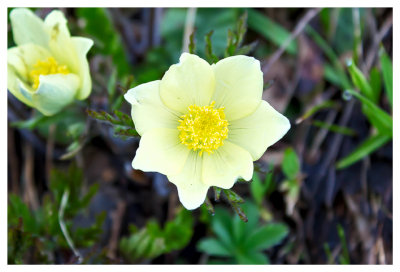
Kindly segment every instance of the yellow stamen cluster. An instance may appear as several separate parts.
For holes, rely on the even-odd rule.
[[[31,70],[29,75],[31,80],[33,89],[37,89],[39,85],[39,79],[40,75],[61,74],[66,74],[70,73],[66,65],[59,65],[56,60],[52,57],[48,57],[48,58],[42,61],[43,60],[38,60],[36,64],[34,65],[34,69]]]
[[[192,105],[188,107],[189,112],[186,114],[181,116],[180,124],[177,129],[181,132],[179,136],[182,144],[195,151],[200,150],[199,155],[201,156],[204,151],[205,151],[209,154],[218,148],[223,145],[223,140],[227,138],[228,134],[228,121],[225,119],[224,108],[214,109],[214,101],[208,106],[202,106]]]

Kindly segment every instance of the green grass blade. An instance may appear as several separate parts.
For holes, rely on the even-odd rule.
[[[334,73],[329,73],[330,76],[336,75],[335,79],[333,83],[340,83],[338,86],[344,89],[351,88],[350,82],[340,62],[340,61],[335,52],[330,45],[326,42],[324,38],[319,35],[312,27],[308,26],[304,30],[321,49],[325,55],[329,60],[333,66],[324,67],[325,70],[331,68],[332,68],[330,72],[334,71]],[[328,73],[328,71],[325,71],[325,74]]]
[[[381,94],[381,76],[379,70],[375,67],[373,67],[370,72],[370,84],[373,91],[374,101],[377,103],[379,103],[379,99]]]
[[[391,116],[386,112],[376,105],[370,100],[364,96],[357,92],[353,90],[346,90],[346,92],[348,92],[353,95],[360,100],[363,105],[364,109],[362,110],[364,111],[371,122],[380,132],[387,135],[391,135],[392,134],[393,126],[393,120]]]
[[[387,96],[387,98],[391,106],[393,107],[393,70],[392,63],[390,59],[385,51],[383,47],[381,47],[380,52],[380,59],[382,70],[384,82],[385,89]]]
[[[392,137],[388,135],[378,134],[370,137],[366,140],[352,152],[349,155],[337,162],[336,167],[338,169],[342,169],[347,167],[351,165],[370,154],[388,142],[391,138]]]
[[[332,132],[337,133],[338,133],[349,136],[354,136],[356,135],[356,131],[347,127],[345,127],[333,124],[328,124],[328,123],[317,120],[314,120],[312,123],[313,126],[315,126],[326,129]]]
[[[361,91],[361,93],[376,104],[378,102],[375,98],[374,93],[372,88],[363,74],[354,63],[354,61],[350,60],[347,62],[349,73],[350,73],[353,84]]]
[[[290,36],[290,32],[264,15],[260,12],[256,10],[252,9],[247,9],[248,15],[248,27],[258,33],[265,38],[280,47]],[[291,54],[297,54],[297,45],[295,41],[292,41],[286,49],[287,52]]]

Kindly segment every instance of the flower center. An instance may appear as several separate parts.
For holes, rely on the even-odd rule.
[[[70,73],[66,65],[59,65],[56,60],[52,57],[48,57],[47,59],[43,60],[38,60],[34,67],[35,68],[30,71],[30,79],[32,83],[32,87],[36,90],[38,88],[39,84],[39,79],[40,75],[61,74],[66,74]]]
[[[214,109],[214,101],[208,106],[202,106],[192,105],[188,107],[189,113],[181,116],[180,124],[177,129],[181,132],[179,136],[182,144],[195,151],[200,149],[200,157],[205,150],[209,154],[218,148],[223,145],[223,140],[227,138],[228,134],[228,121],[225,119],[224,108]]]

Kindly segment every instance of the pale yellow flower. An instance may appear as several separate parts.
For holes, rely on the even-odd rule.
[[[81,37],[71,37],[67,25],[67,21],[61,11],[56,10],[51,12],[43,21],[30,10],[23,8],[18,8],[11,11],[10,18],[14,39],[17,46],[8,49],[7,54],[8,79],[7,84],[8,89],[14,96],[27,105],[35,108],[46,115],[52,115],[58,112],[75,99],[83,100],[88,97],[91,91],[91,79],[86,55],[93,44],[92,40]]]
[[[132,104],[132,117],[138,132],[141,136],[140,144],[132,164],[133,168],[145,171],[155,171],[167,175],[168,179],[177,186],[180,201],[188,209],[195,209],[203,203],[210,185],[226,189],[231,188],[239,177],[249,181],[253,176],[253,161],[260,158],[267,148],[284,136],[291,126],[288,119],[271,107],[267,102],[262,100],[263,78],[259,61],[251,57],[243,56],[235,56],[226,58],[211,66],[205,61],[195,55],[183,53],[178,64],[172,65],[162,79],[137,86],[126,93],[125,99]]]

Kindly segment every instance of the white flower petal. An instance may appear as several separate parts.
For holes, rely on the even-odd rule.
[[[161,99],[166,106],[181,113],[186,113],[189,106],[194,104],[198,106],[204,106],[210,104],[210,99],[214,91],[215,82],[213,70],[209,64],[204,60],[195,55],[183,53],[180,58],[179,64],[172,65],[165,74],[160,84],[160,93]]]
[[[182,171],[180,174],[173,176],[168,175],[168,179],[177,186],[178,194],[180,201],[186,209],[190,210],[198,208],[205,200],[209,186],[204,184],[201,180],[202,174],[202,157],[198,156],[198,152],[190,152],[186,162]]]
[[[253,161],[251,155],[246,150],[226,140],[225,139],[223,146],[220,147],[211,154],[203,153],[203,166],[202,175],[203,183],[210,186],[216,186],[221,188],[228,189],[232,187],[237,179],[241,177],[246,180],[250,180],[252,178],[253,170]]]
[[[77,94],[77,98],[81,100],[86,99],[89,95],[91,93],[92,85],[90,73],[89,66],[87,58],[87,54],[90,49],[93,45],[93,41],[91,39],[80,37],[72,37],[71,40],[74,45],[77,52],[79,64],[79,71],[77,72],[80,77],[81,85]]]
[[[13,66],[8,65],[7,68],[8,69],[7,74],[7,87],[10,92],[19,100],[27,105],[32,107],[32,101],[31,96],[27,97],[21,92],[20,85],[22,83],[18,77],[18,73],[16,71]]]
[[[43,60],[51,56],[49,51],[43,47],[32,43],[28,43],[17,47],[13,47],[7,50],[7,62],[14,70],[19,78],[24,81],[29,81],[29,74],[34,65],[40,60]]]
[[[63,109],[67,105],[71,103],[74,99],[74,97],[79,87],[80,81],[78,76],[74,74],[52,74],[39,77],[40,82],[37,90],[32,93],[32,99],[34,107],[38,109],[42,113],[45,115],[52,115],[57,113]]]
[[[42,47],[31,43],[27,43],[17,47],[13,47],[7,50],[7,87],[10,92],[18,99],[29,106],[33,106],[32,101],[31,93],[33,91],[29,85],[31,84],[29,76],[30,71],[37,62],[39,60],[45,59],[50,56],[49,51]]]
[[[290,123],[288,119],[277,111],[267,102],[263,100],[255,112],[248,116],[241,119],[230,122],[228,140],[247,150],[251,154],[254,161],[260,158],[268,147],[272,145],[284,136],[290,128]]]
[[[152,171],[159,172],[166,175],[175,175],[182,171],[184,165],[189,153],[189,149],[180,143],[179,136],[179,132],[177,129],[155,128],[142,135],[135,157],[132,163],[132,167],[135,169],[139,169],[143,171]]]
[[[147,131],[154,128],[167,128],[176,129],[179,125],[179,114],[170,109],[164,105],[160,98],[159,90],[160,80],[142,84],[130,90],[123,96],[132,106],[132,117],[136,129],[141,136]]]
[[[225,107],[224,111],[228,121],[232,121],[246,116],[254,112],[260,103],[262,97],[263,85],[263,74],[260,67],[260,62],[252,57],[244,56],[233,56],[224,59],[212,66],[215,73],[215,91],[211,100],[216,102],[215,104],[215,108]]]
[[[79,61],[78,56],[75,45],[72,41],[69,31],[67,27],[67,21],[64,15],[61,11],[57,10],[53,10],[45,19],[44,23],[47,29],[50,38],[49,43],[49,47],[53,57],[55,58],[60,65],[66,65],[71,72],[77,74],[79,73]]]
[[[47,30],[44,25],[42,20],[31,11],[25,8],[16,8],[11,11],[10,15],[10,19],[12,27],[13,32],[14,42],[18,45],[22,45],[28,43],[33,43],[44,47],[48,47],[49,36]]]

